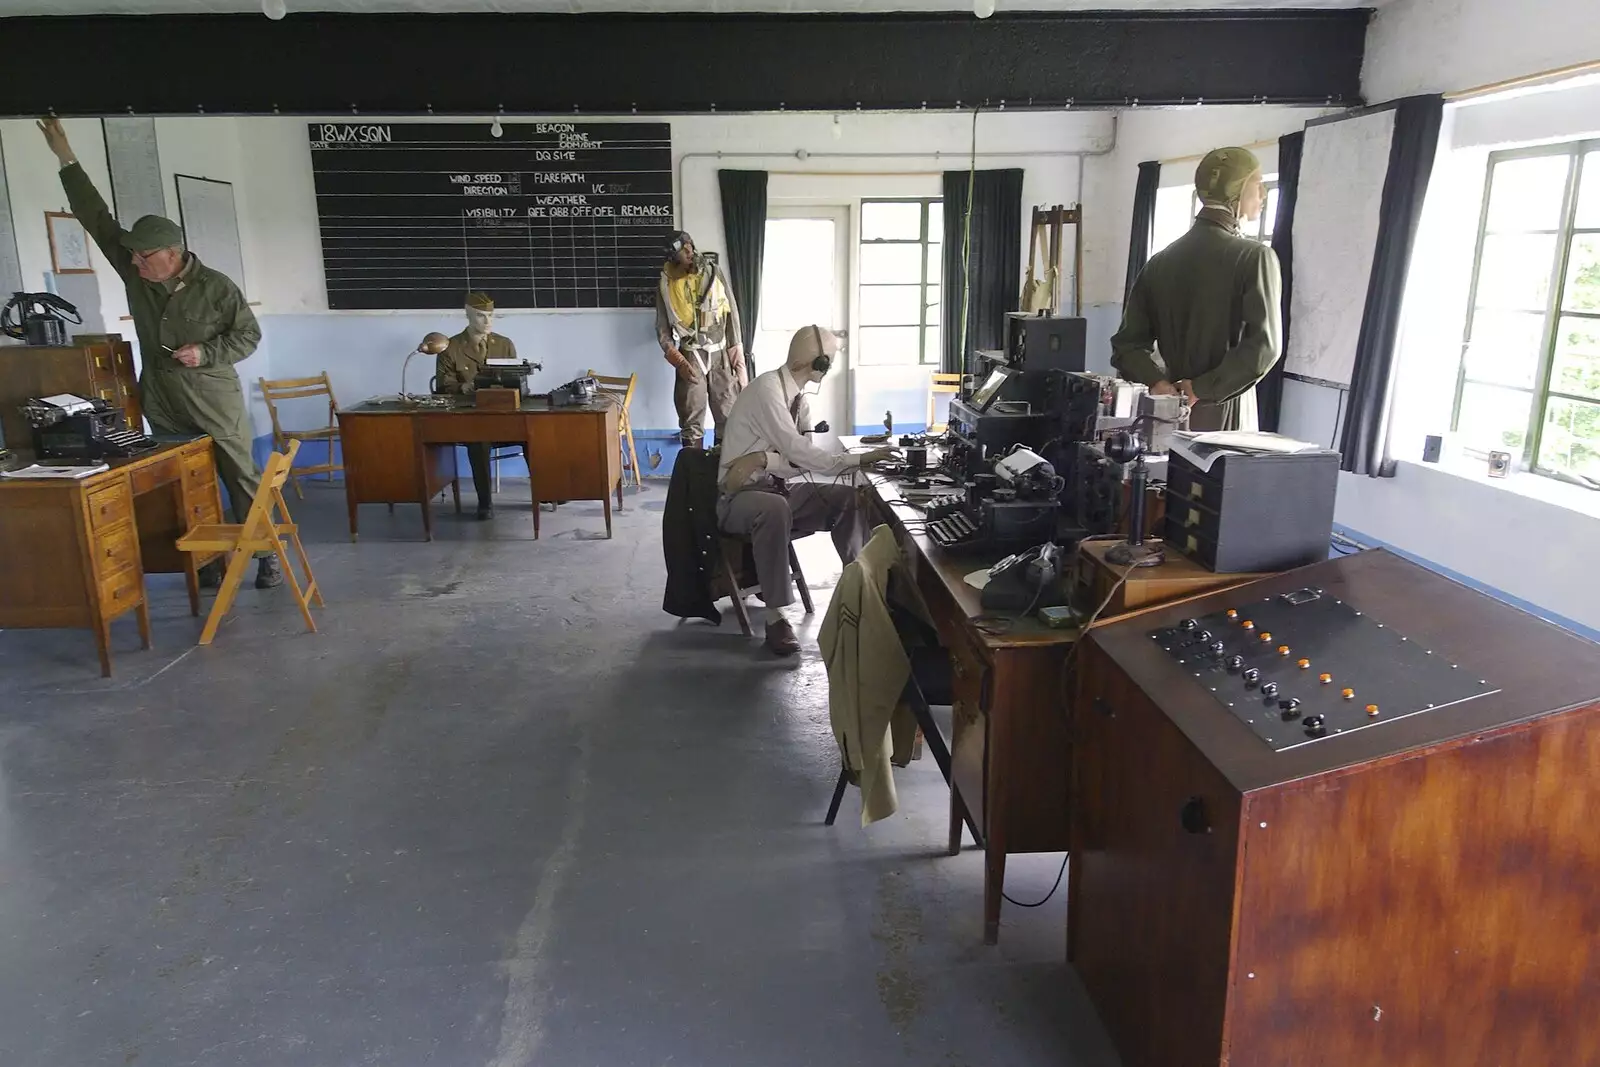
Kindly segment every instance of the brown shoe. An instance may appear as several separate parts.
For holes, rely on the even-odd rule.
[[[800,644],[788,620],[781,620],[766,623],[764,646],[776,656],[789,656],[797,654],[800,650]]]

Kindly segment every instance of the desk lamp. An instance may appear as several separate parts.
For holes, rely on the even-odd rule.
[[[418,354],[424,354],[436,356],[444,352],[449,345],[449,338],[440,332],[429,332],[418,345],[406,358],[402,371],[402,382],[399,397],[403,402],[409,401],[413,402],[417,399],[406,391],[406,375],[411,359]]]

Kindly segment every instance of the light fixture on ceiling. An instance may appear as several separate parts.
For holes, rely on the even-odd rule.
[[[490,131],[491,137],[499,138],[503,136],[504,130],[498,115],[496,115],[491,124]]]
[[[975,16],[981,19],[987,18],[993,15],[996,10],[996,0],[974,0],[973,9]]]
[[[266,17],[274,21],[281,20],[287,16],[288,9],[286,0],[262,0],[262,10]]]

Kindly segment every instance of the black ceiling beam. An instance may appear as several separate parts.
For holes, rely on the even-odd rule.
[[[255,14],[0,18],[5,57],[0,86],[0,115],[295,113],[484,114],[502,106],[509,114],[640,114],[799,110],[1112,107],[1205,103],[1357,104],[1368,10],[1321,11],[1021,14],[979,20],[969,15],[520,15],[294,14],[277,23]]]

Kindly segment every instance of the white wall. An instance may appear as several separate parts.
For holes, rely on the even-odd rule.
[[[1135,186],[1140,162],[1191,156],[1195,159],[1163,167],[1163,185],[1193,181],[1193,171],[1201,156],[1214,148],[1268,141],[1303,128],[1305,122],[1328,112],[1317,109],[1256,106],[1222,106],[1167,109],[1137,109],[1121,112],[1115,151],[1103,158],[1089,161],[1085,184],[1086,224],[1085,280],[1089,322],[1090,369],[1109,370],[1110,338],[1120,324]],[[1277,168],[1276,144],[1254,149],[1269,172]]]
[[[1369,28],[1362,79],[1364,96],[1377,103],[1419,93],[1455,91],[1600,58],[1600,24],[1594,0],[1393,0],[1379,8]]]

